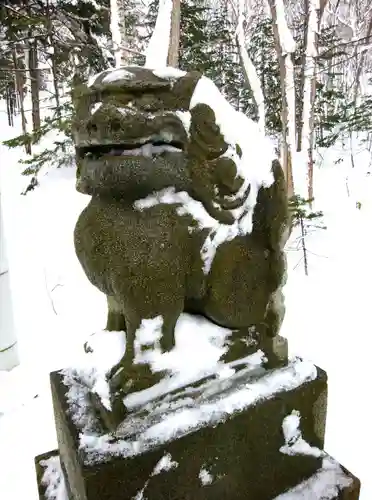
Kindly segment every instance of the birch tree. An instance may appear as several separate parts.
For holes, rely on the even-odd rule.
[[[305,24],[307,28],[305,55],[303,62],[303,76],[304,80],[303,87],[303,108],[301,125],[299,128],[299,135],[298,139],[299,149],[306,153],[307,159],[307,187],[308,185],[307,194],[309,199],[313,199],[313,159],[314,137],[314,106],[316,87],[317,55],[318,55],[317,44],[317,34],[320,27],[320,0],[305,0],[307,6],[306,10],[307,14],[307,21]],[[306,158],[304,162],[306,165]]]
[[[145,66],[152,69],[160,67],[166,67],[169,53],[171,32],[171,21],[173,5],[173,0],[159,0],[158,12],[154,29],[148,45],[145,51],[146,57]]]
[[[246,42],[244,30],[245,16],[244,0],[239,0],[238,10],[232,2],[231,3],[237,24],[236,33],[236,41],[238,48],[245,81],[247,86],[251,88],[258,111],[259,121],[258,121],[260,129],[264,134],[265,128],[265,120],[266,116],[265,109],[265,102],[260,80],[255,67],[248,53],[246,46]]]
[[[282,112],[282,157],[281,159],[286,178],[288,196],[294,195],[294,183],[292,167],[292,163],[295,155],[296,124],[295,103],[295,92],[294,69],[292,59],[296,46],[287,24],[284,7],[283,0],[268,0],[270,10],[273,24],[275,47],[279,61],[280,76],[281,82]]]
[[[169,66],[178,67],[179,61],[180,32],[181,8],[181,0],[173,0],[172,5],[171,21],[170,36],[168,56],[167,62]]]
[[[364,65],[365,65],[367,57],[367,53],[368,47],[371,48],[372,40],[372,7],[370,11],[367,30],[366,35],[366,42],[367,48],[361,51],[360,57],[358,62],[356,74],[355,78],[354,97],[354,105],[356,104],[359,90],[360,86],[360,79]]]
[[[112,37],[113,46],[115,62],[115,66],[119,67],[125,64],[125,59],[123,51],[123,45],[125,41],[125,26],[124,11],[119,5],[120,0],[110,0],[110,29]]]

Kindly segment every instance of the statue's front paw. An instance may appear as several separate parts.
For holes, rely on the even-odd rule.
[[[116,371],[109,376],[110,393],[113,394],[119,393],[124,396],[130,393],[142,391],[158,383],[163,377],[165,373],[159,372],[152,372],[148,364],[133,364],[127,368],[123,366],[119,366]]]

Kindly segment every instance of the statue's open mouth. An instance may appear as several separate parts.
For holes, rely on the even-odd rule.
[[[167,152],[176,153],[182,153],[184,150],[183,143],[176,141],[167,142],[160,140],[158,141],[152,141],[141,143],[93,145],[84,147],[78,147],[77,150],[78,157],[81,159],[88,159],[97,160],[105,156],[136,156],[153,157]]]

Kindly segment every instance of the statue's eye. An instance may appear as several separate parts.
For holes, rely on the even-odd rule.
[[[142,94],[138,99],[137,101],[140,107],[145,108],[152,108],[156,107],[157,101],[157,100],[153,94]]]

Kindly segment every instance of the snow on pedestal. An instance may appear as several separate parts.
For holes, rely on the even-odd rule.
[[[44,494],[45,500],[69,500],[65,480],[63,473],[59,456],[54,455],[47,459],[39,461],[40,465],[44,468],[44,472],[41,479],[41,485],[45,487],[45,492]]]
[[[124,401],[129,412],[114,433],[103,430],[89,398],[90,391],[95,390],[105,401],[105,372],[123,353],[124,332],[105,332],[92,336],[86,346],[87,353],[82,357],[80,364],[51,375],[52,390],[58,440],[69,488],[77,498],[83,483],[89,500],[96,500],[100,488],[100,500],[116,498],[125,482],[125,499],[138,499],[184,498],[188,493],[196,500],[234,498],[243,487],[250,491],[246,499],[273,498],[315,473],[321,466],[322,457],[310,455],[295,456],[281,452],[283,441],[282,423],[293,407],[308,417],[302,438],[322,448],[325,422],[318,414],[318,400],[326,389],[326,375],[312,364],[297,358],[290,361],[287,367],[268,371],[263,367],[264,355],[260,350],[243,359],[225,364],[219,360],[226,349],[231,331],[217,326],[203,318],[182,314],[176,326],[176,347],[169,353],[161,354],[157,345],[161,317],[143,321],[136,338],[136,362],[143,362],[145,358],[153,371],[168,371],[158,384],[145,390],[127,395]],[[273,468],[279,478],[275,485],[270,479]],[[147,347],[145,353],[141,353],[141,344]]]
[[[317,500],[321,499],[326,500],[332,500],[339,497],[339,492],[353,485],[354,479],[344,471],[339,464],[322,450],[316,447],[311,446],[308,442],[303,439],[300,427],[300,421],[301,417],[299,411],[293,410],[291,414],[285,417],[282,425],[285,444],[280,449],[281,452],[292,456],[305,455],[310,455],[318,457],[323,457],[322,466],[315,474],[288,491],[278,496],[273,500]]]

